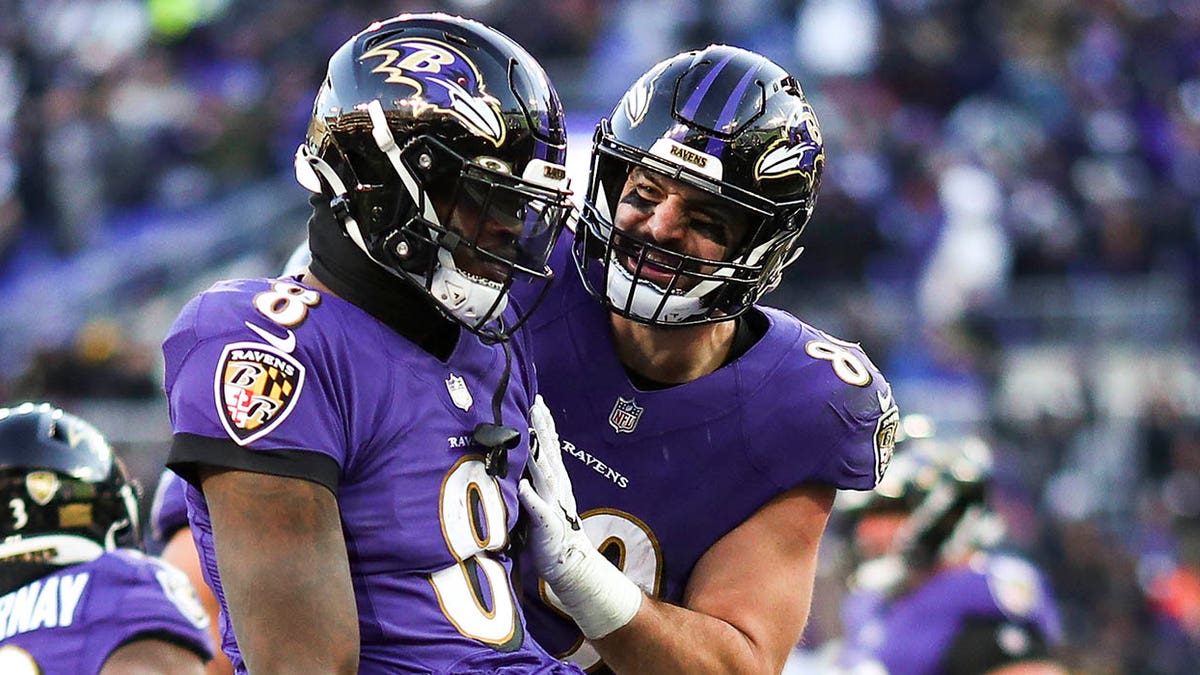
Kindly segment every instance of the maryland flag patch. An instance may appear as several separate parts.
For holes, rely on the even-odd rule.
[[[224,428],[238,445],[246,445],[268,433],[282,422],[292,410],[303,386],[305,371],[303,365],[291,356],[261,343],[241,342],[227,345],[223,351],[217,368],[215,382],[215,398]]]

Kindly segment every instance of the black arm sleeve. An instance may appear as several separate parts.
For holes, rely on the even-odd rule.
[[[174,435],[166,466],[192,485],[198,487],[198,466],[205,465],[308,480],[323,486],[336,494],[341,471],[335,460],[327,455],[317,452],[302,450],[284,450],[252,451],[238,445],[230,439],[216,438],[185,433],[179,433]]]
[[[1002,666],[1023,661],[1051,659],[1049,647],[1043,633],[1035,624],[1007,621],[992,617],[984,618],[968,618],[945,653],[941,671],[947,675],[977,675]]]

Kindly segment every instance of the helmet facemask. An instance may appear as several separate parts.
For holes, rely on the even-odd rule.
[[[427,295],[444,314],[484,338],[506,339],[537,304],[506,312],[508,290],[517,283],[547,284],[552,275],[546,265],[551,249],[567,218],[569,190],[565,166],[566,138],[561,103],[539,63],[511,39],[476,21],[438,13],[406,14],[374,23],[342,45],[330,58],[326,78],[316,97],[306,139],[296,154],[296,177],[305,188],[328,198],[340,229],[372,263]],[[312,249],[317,262],[347,288],[359,257],[343,261],[341,274],[327,264],[341,254]],[[318,236],[311,245],[325,246]]]
[[[505,160],[483,154],[468,159],[431,134],[413,137],[402,147],[397,147],[385,114],[377,100],[367,105],[375,153],[368,149],[356,154],[345,147],[363,147],[363,143],[342,143],[343,134],[331,133],[329,154],[339,158],[340,173],[302,146],[297,154],[297,174],[300,178],[308,165],[314,174],[301,184],[335,194],[332,204],[348,235],[377,265],[423,288],[444,312],[477,334],[494,337],[510,334],[529,316],[527,310],[508,326],[499,325],[498,318],[506,307],[509,288],[516,282],[547,284],[553,276],[546,262],[570,212],[568,182],[559,166],[533,158],[518,176]],[[352,177],[354,187],[349,191],[330,180],[339,173]],[[364,133],[360,126],[350,133]]]
[[[581,219],[583,225],[576,240],[575,255],[586,287],[616,314],[649,325],[698,325],[736,318],[778,283],[782,269],[799,255],[797,242],[811,207],[801,201],[784,207],[721,181],[624,144],[613,138],[607,121],[602,121],[597,131],[589,188]],[[721,260],[698,257],[665,247],[626,231],[615,225],[617,209],[630,173],[640,168],[716,197],[722,212],[747,224],[739,241],[730,243],[727,254]],[[659,282],[649,280],[643,272],[650,267],[657,268]],[[663,280],[663,271],[671,274],[670,281]]]

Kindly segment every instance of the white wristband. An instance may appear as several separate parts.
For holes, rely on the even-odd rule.
[[[640,588],[593,548],[581,559],[573,572],[562,576],[552,589],[566,612],[572,617],[587,639],[592,640],[603,638],[629,623],[640,609],[644,595]]]

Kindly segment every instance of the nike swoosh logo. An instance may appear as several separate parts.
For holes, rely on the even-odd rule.
[[[287,330],[287,334],[286,338],[281,338],[258,326],[246,320],[245,325],[257,334],[270,345],[283,352],[289,354],[293,352],[296,344],[295,335],[291,330]]]
[[[891,388],[889,384],[886,392],[876,391],[877,397],[882,412],[886,412],[894,406],[894,402]]]

